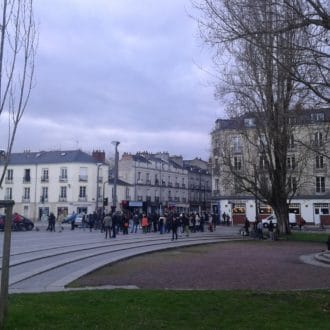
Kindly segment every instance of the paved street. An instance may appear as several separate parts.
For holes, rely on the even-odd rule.
[[[130,234],[126,236],[119,234],[116,239],[105,239],[104,234],[99,231],[92,231],[79,229],[72,231],[67,227],[61,232],[47,232],[43,227],[40,231],[24,232],[13,232],[11,244],[10,277],[9,292],[35,292],[64,290],[65,285],[85,274],[108,263],[140,254],[174,247],[231,240],[240,238],[237,227],[218,227],[216,232],[192,233],[189,238],[181,237],[176,241],[171,241],[171,234],[161,235],[157,233],[139,234]],[[2,258],[3,238],[3,232],[0,232],[0,252]]]

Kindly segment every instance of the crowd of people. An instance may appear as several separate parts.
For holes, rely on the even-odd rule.
[[[178,234],[189,237],[190,233],[199,232],[203,232],[206,230],[212,231],[216,230],[217,221],[217,217],[213,214],[206,212],[200,215],[197,211],[188,214],[172,212],[165,213],[160,216],[156,213],[149,214],[137,212],[133,213],[117,211],[112,213],[100,214],[94,212],[87,215],[83,215],[80,227],[84,230],[89,229],[90,231],[95,230],[99,230],[105,234],[105,238],[115,238],[120,231],[123,235],[134,234],[139,232],[148,233],[152,232],[161,234],[168,233],[172,233],[172,240],[178,239]],[[59,214],[56,220],[54,213],[50,213],[48,220],[48,226],[47,230],[51,231],[55,231],[55,224],[58,223],[58,231],[62,231],[63,227],[63,221],[65,217],[63,214]],[[71,222],[71,230],[75,229],[77,225],[73,215]]]

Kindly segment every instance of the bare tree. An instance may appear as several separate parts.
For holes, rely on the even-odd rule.
[[[34,70],[34,62],[36,51],[37,36],[33,12],[33,0],[1,0],[0,25],[0,116],[2,120],[8,123],[5,144],[5,152],[4,169],[0,177],[0,187],[1,187],[9,161],[19,123],[27,106],[33,84]]]
[[[251,145],[251,150],[244,154],[244,172],[238,172],[233,165],[234,153],[230,152],[230,141],[226,141],[222,153],[222,161],[234,179],[237,190],[247,191],[271,205],[278,219],[279,229],[283,232],[290,232],[288,217],[288,201],[298,189],[298,182],[292,183],[288,163],[291,156],[288,147],[294,128],[292,117],[296,116],[292,110],[310,97],[310,90],[296,78],[297,72],[310,77],[311,71],[306,64],[307,58],[303,50],[307,42],[312,45],[314,41],[304,29],[285,26],[287,22],[300,22],[301,18],[294,5],[303,3],[298,0],[202,0],[198,6],[203,15],[199,22],[202,35],[205,41],[216,49],[215,62],[220,73],[216,96],[227,99],[227,109],[230,116],[238,121],[245,118],[254,120],[253,127],[241,127],[240,131],[246,145]],[[308,161],[301,157],[299,170],[295,180],[300,178]],[[264,172],[259,171],[259,159],[263,159]]]

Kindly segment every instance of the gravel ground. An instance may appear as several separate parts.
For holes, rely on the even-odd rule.
[[[330,268],[321,267],[303,263],[299,258],[302,255],[320,252],[326,247],[321,244],[312,243],[277,241],[249,241],[247,242],[229,242],[175,249],[143,255],[119,262],[102,268],[79,279],[74,283],[81,286],[126,285],[134,285],[139,288],[152,289],[239,289],[264,290],[285,290],[330,288]]]

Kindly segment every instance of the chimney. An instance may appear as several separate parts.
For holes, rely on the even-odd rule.
[[[103,151],[97,150],[93,150],[92,155],[92,156],[97,162],[104,163],[105,161],[105,152]]]

